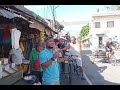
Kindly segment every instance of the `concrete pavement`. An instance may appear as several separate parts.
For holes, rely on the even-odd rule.
[[[72,74],[72,84],[71,85],[89,85],[89,83],[87,82],[87,80],[82,80],[80,76],[77,76],[77,74],[75,73]],[[68,64],[65,65],[65,73],[61,73],[61,77],[60,78],[61,78],[61,85],[70,85],[68,81],[69,80],[68,78],[67,75],[69,75],[67,73],[68,72]],[[72,71],[73,72],[73,71]],[[66,74],[65,74],[66,73]]]
[[[95,85],[120,85],[120,63],[118,62],[118,65],[116,66],[112,66],[111,64],[107,63],[102,63],[102,61],[98,62],[94,64],[93,65],[90,57],[91,51],[90,49],[84,49],[83,51],[82,49],[81,55],[82,53],[82,58],[84,70],[87,76],[94,86]],[[118,61],[119,61],[119,56],[120,52],[119,51],[115,54],[117,57]]]

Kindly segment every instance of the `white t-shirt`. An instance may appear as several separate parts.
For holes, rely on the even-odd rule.
[[[70,43],[70,51],[71,55],[78,55],[78,48],[77,44]]]
[[[12,48],[16,48],[15,49],[19,48],[19,41],[21,34],[22,33],[18,30],[16,29],[18,28],[15,28],[11,30],[11,36],[12,44]]]

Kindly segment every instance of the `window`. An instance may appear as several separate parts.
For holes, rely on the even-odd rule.
[[[100,22],[95,22],[95,28],[100,28]]]
[[[114,21],[107,21],[107,27],[109,28],[114,27]]]

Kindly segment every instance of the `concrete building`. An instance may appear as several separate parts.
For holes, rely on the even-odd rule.
[[[120,38],[120,12],[118,11],[112,11],[114,12],[99,13],[92,15],[92,19],[89,23],[90,29],[90,33],[89,33],[91,37],[91,42],[94,47],[98,47],[104,44],[105,44],[108,39],[108,38],[112,38],[114,41],[115,39],[118,40],[119,43],[120,41],[119,42]]]

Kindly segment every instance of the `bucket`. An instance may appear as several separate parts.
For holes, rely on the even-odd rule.
[[[23,69],[23,73],[28,73],[29,69],[30,61],[28,60],[24,60],[22,65]]]

